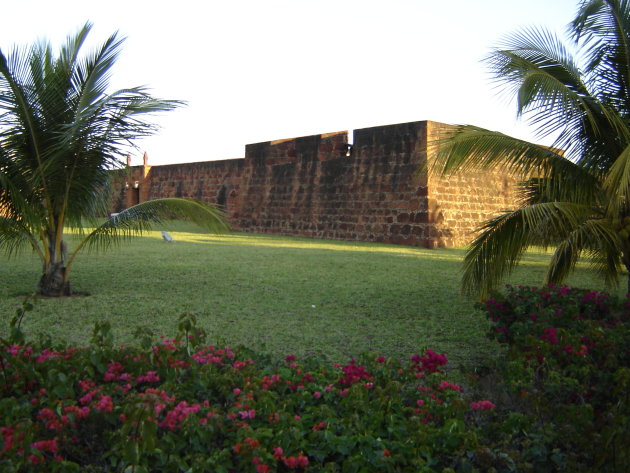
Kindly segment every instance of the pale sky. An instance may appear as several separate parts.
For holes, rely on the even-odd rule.
[[[162,128],[158,135],[138,143],[140,150],[134,153],[132,164],[140,164],[143,150],[148,153],[150,165],[244,157],[245,144],[278,139],[421,120],[474,124],[533,141],[531,129],[515,121],[515,105],[498,94],[481,59],[508,34],[527,26],[545,26],[564,38],[565,28],[575,14],[579,0],[224,0],[164,2],[160,0],[91,1],[87,0],[1,0],[3,23],[0,33],[0,47],[4,50],[45,37],[57,44],[69,34],[74,34],[88,19],[95,24],[91,34],[92,44],[102,42],[117,29],[127,39],[112,79],[112,88],[147,85],[156,97],[188,101],[187,107],[154,118]]]

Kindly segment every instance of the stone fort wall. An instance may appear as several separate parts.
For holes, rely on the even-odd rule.
[[[498,172],[468,173],[444,178],[426,173],[432,162],[432,153],[428,143],[445,125],[429,121],[407,123],[354,130],[352,147],[348,146],[348,132],[341,132],[250,144],[245,148],[245,158],[159,166],[149,166],[145,155],[144,165],[131,167],[127,180],[118,187],[114,206],[116,211],[146,200],[167,197],[191,198],[223,206],[233,229],[237,231],[302,236],[318,238],[380,242],[429,247],[450,247],[468,244],[481,222],[500,211],[513,207],[516,199],[514,178]]]

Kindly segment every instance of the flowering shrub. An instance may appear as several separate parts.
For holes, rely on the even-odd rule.
[[[505,346],[505,356],[497,365],[490,384],[494,398],[503,400],[501,426],[493,427],[506,440],[501,449],[518,448],[521,457],[537,471],[627,471],[630,464],[630,315],[630,301],[618,300],[600,292],[574,289],[564,286],[549,286],[544,288],[508,287],[505,295],[499,295],[482,303],[482,308],[493,323],[490,336]]]
[[[108,323],[98,324],[89,347],[74,348],[42,342],[26,343],[18,325],[0,349],[0,471],[139,472],[230,472],[379,471],[390,472],[475,471],[480,446],[478,433],[483,423],[494,415],[494,404],[488,400],[466,397],[460,385],[451,383],[443,371],[447,357],[428,350],[407,363],[371,356],[332,366],[311,359],[299,360],[291,355],[277,362],[242,349],[206,344],[204,333],[196,328],[194,317],[183,315],[180,320],[177,337],[152,344],[143,339],[140,347],[114,347]]]
[[[495,365],[474,371],[476,383],[465,387],[450,380],[446,372],[447,356],[430,350],[411,356],[408,363],[369,354],[343,364],[328,364],[315,359],[299,359],[292,354],[279,361],[239,348],[209,345],[193,316],[181,315],[176,336],[155,342],[140,331],[138,347],[115,347],[108,323],[97,324],[89,347],[77,348],[42,340],[30,344],[20,329],[20,321],[31,305],[25,304],[11,324],[9,336],[0,347],[0,472],[169,472],[174,471],[239,473],[367,471],[400,472],[548,472],[627,471],[630,459],[630,304],[598,292],[551,286],[543,288],[508,288],[507,293],[483,302],[482,308],[493,322],[491,336],[505,348]]]

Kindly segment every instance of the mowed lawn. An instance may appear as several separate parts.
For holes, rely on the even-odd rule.
[[[445,353],[454,364],[472,364],[494,354],[497,347],[486,340],[487,322],[474,307],[474,302],[459,295],[459,282],[463,249],[428,250],[423,248],[248,234],[210,235],[201,233],[181,222],[173,222],[164,226],[176,240],[171,243],[163,242],[158,231],[147,233],[105,253],[83,253],[76,261],[71,274],[73,290],[90,295],[63,299],[40,299],[22,324],[30,337],[42,333],[78,345],[88,343],[94,322],[106,320],[111,322],[118,344],[134,343],[133,333],[138,326],[156,336],[175,334],[178,315],[185,312],[196,315],[199,325],[207,330],[210,342],[242,345],[277,356],[289,354],[320,356],[332,361],[344,361],[366,351],[403,359],[426,348]],[[0,270],[0,334],[6,335],[9,321],[26,295],[34,291],[41,267],[32,255],[26,253],[14,259],[2,256]],[[549,254],[529,253],[510,283],[540,285]],[[581,287],[602,288],[601,283],[582,267],[568,283]]]

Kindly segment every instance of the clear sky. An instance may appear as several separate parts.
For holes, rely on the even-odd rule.
[[[306,135],[421,120],[473,124],[532,140],[531,129],[515,121],[515,106],[496,90],[481,59],[508,34],[528,25],[544,26],[564,37],[565,29],[575,14],[579,0],[209,0],[200,1],[124,0],[93,1],[87,0],[2,0],[3,25],[0,29],[0,46],[3,50],[44,37],[57,44],[89,20],[94,23],[90,40],[100,43],[116,30],[128,37],[111,81],[114,89],[146,84],[157,97],[186,100],[188,107],[155,118],[162,128],[159,134],[138,144],[140,149],[133,157],[133,164],[140,164],[142,151],[148,152],[151,165],[244,157],[244,144]]]

